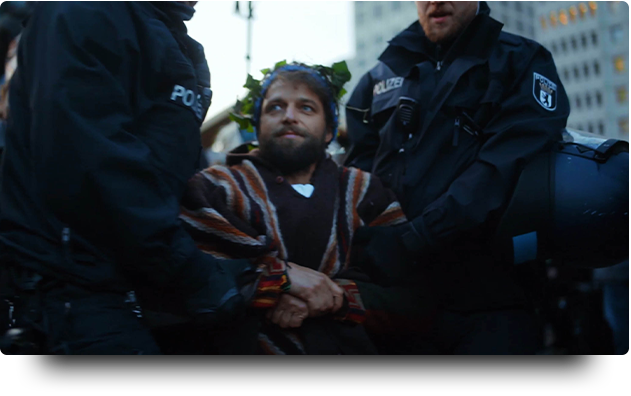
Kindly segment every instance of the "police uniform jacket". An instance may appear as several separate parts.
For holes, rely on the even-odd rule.
[[[179,203],[188,179],[196,172],[201,150],[200,127],[210,103],[210,74],[201,45],[188,36],[184,21],[192,17],[194,9],[176,2],[65,2],[57,3],[41,2],[36,6],[24,32],[18,54],[18,67],[11,84],[11,108],[1,182],[0,246],[3,264],[19,263],[44,276],[108,290],[129,290],[129,279],[136,275],[147,284],[193,289],[202,285],[208,278],[190,275],[203,268],[205,258],[179,223]]]
[[[391,41],[374,68],[362,77],[347,104],[346,115],[351,146],[345,163],[376,174],[396,193],[408,218],[412,219],[413,229],[403,233],[407,246],[429,254],[423,262],[446,306],[454,309],[467,310],[522,304],[523,299],[507,275],[507,267],[493,255],[489,243],[495,225],[510,197],[520,171],[527,162],[537,154],[549,149],[555,141],[559,141],[569,113],[569,104],[550,52],[534,41],[500,31],[503,25],[490,17],[487,4],[481,1],[479,13],[461,35],[449,46],[435,45],[426,38],[419,23],[415,22]]]

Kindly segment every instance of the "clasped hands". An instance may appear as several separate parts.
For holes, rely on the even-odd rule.
[[[291,286],[288,292],[282,294],[277,305],[273,308],[269,309],[266,315],[271,322],[278,325],[282,328],[295,328],[300,327],[303,321],[308,317],[315,317],[337,312],[343,306],[343,290],[325,274],[313,270],[293,263],[289,263],[287,271]]]

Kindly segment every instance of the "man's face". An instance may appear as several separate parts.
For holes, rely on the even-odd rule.
[[[332,138],[332,132],[327,128],[324,108],[318,96],[308,88],[306,83],[278,80],[269,87],[262,105],[259,130],[260,155],[273,164],[284,174],[290,174],[307,168],[318,161],[325,151],[326,145]]]
[[[435,43],[440,43],[447,42],[457,37],[475,17],[478,5],[478,1],[457,1],[438,2],[430,1],[416,1],[416,4],[420,23],[428,39]]]

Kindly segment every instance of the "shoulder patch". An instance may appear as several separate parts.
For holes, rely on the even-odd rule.
[[[533,95],[538,104],[548,111],[553,111],[556,109],[557,99],[557,85],[547,78],[535,72],[533,75]]]

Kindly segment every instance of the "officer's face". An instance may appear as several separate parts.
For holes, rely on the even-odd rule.
[[[332,137],[332,132],[327,128],[324,108],[318,96],[303,83],[280,80],[273,83],[268,90],[262,104],[259,132],[260,155],[275,165],[284,173],[290,173],[302,170],[317,162],[323,154],[327,143]]]
[[[416,1],[417,9],[420,23],[428,39],[435,43],[441,43],[449,41],[457,37],[475,17],[478,5],[477,1],[466,2],[466,1],[431,2],[427,1]]]

